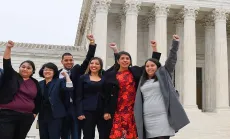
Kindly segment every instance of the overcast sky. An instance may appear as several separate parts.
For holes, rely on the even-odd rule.
[[[6,41],[10,39],[17,42],[39,43],[46,44],[73,45],[75,38],[76,35],[78,22],[80,14],[82,3],[83,0],[0,0],[0,6],[1,4],[0,13],[0,41]]]

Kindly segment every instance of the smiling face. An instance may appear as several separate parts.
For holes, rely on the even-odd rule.
[[[129,56],[124,54],[122,54],[118,60],[119,61],[117,61],[120,66],[120,68],[126,69],[127,68],[131,65],[131,60]]]
[[[95,59],[91,60],[91,61],[89,65],[89,69],[91,72],[92,73],[98,73],[102,68],[102,66],[99,60],[98,59]]]
[[[67,56],[63,56],[63,58],[61,62],[63,65],[65,69],[69,70],[73,67],[74,63],[73,56],[71,55],[65,55]]]
[[[22,77],[23,78],[28,78],[33,74],[33,70],[34,70],[30,64],[26,62],[22,64],[21,65],[19,68],[19,73]]]
[[[149,78],[152,78],[155,74],[155,73],[157,70],[157,66],[154,62],[150,61],[147,61],[145,65],[145,67],[146,73],[147,73]]]
[[[53,69],[52,69],[45,67],[43,70],[43,74],[45,79],[52,79],[54,75],[54,73]]]

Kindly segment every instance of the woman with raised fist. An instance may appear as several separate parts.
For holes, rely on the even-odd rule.
[[[177,93],[175,89],[171,78],[176,65],[177,57],[177,53],[179,45],[179,38],[177,35],[173,35],[173,41],[171,50],[167,59],[164,66],[161,66],[159,60],[153,58],[149,59],[145,62],[145,69],[142,76],[137,90],[135,103],[134,108],[134,112],[138,135],[138,139],[168,139],[172,136],[174,136],[177,131],[189,123],[187,116],[183,108],[178,99]]]
[[[25,139],[28,132],[36,116],[40,109],[41,95],[40,88],[37,80],[32,77],[35,72],[35,66],[33,62],[29,60],[22,62],[19,67],[19,72],[16,72],[13,68],[11,64],[11,50],[14,46],[14,42],[8,40],[4,54],[3,59],[3,70],[4,68],[3,81],[2,86],[0,90],[0,139]]]
[[[109,69],[105,70],[103,70],[103,62],[101,58],[97,57],[94,57],[90,60],[86,74],[81,76],[76,90],[76,97],[77,95],[76,101],[76,105],[77,117],[82,128],[83,132],[83,139],[93,139],[95,134],[95,129],[96,125],[99,133],[99,139],[107,139],[105,136],[105,132],[106,126],[104,118],[104,104],[105,100],[104,93],[104,74],[105,74],[113,69],[113,66]],[[114,54],[118,53],[115,43],[112,43],[108,46],[113,50]]]
[[[133,111],[136,92],[137,87],[144,68],[136,66],[132,66],[132,60],[130,55],[128,52],[122,51],[117,54],[116,59],[116,65],[113,70],[105,74],[105,84],[104,86],[106,101],[105,100],[104,118],[107,122],[106,139],[110,138],[111,139],[136,139],[138,136],[136,130],[136,126],[134,118],[134,111]],[[156,41],[151,41],[152,46],[153,50],[153,58],[160,59],[160,53],[156,52]]]

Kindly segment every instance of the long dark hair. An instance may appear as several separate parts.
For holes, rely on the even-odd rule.
[[[118,63],[119,58],[120,60],[121,55],[125,55],[129,57],[130,59],[130,66],[132,66],[132,60],[131,56],[128,52],[124,51],[120,51],[116,56],[115,59],[115,63],[114,68],[117,70],[119,70],[120,66]]]
[[[149,61],[155,63],[157,66],[157,70],[160,66],[161,68],[161,64],[160,63],[157,59],[151,58],[147,60],[144,65],[144,69],[140,83],[141,87],[146,81],[146,80],[150,79],[148,77],[148,75],[145,68],[147,62]],[[155,75],[151,78],[154,79],[155,79],[156,82],[158,80],[156,75]]]
[[[92,60],[89,61],[88,67],[85,73],[87,74],[91,74],[90,68],[89,67],[90,63],[94,60],[98,60],[101,67],[102,68],[98,71],[99,73],[98,72],[99,77],[102,77],[103,66],[103,62],[101,58],[98,57],[94,57],[90,59]]]

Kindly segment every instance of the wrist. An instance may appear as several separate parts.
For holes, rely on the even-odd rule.
[[[94,44],[95,42],[95,40],[90,40],[90,44]]]

